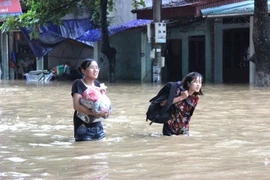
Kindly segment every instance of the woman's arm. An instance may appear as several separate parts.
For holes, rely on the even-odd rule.
[[[79,93],[75,93],[73,96],[73,106],[74,110],[78,111],[82,113],[98,117],[101,117],[108,116],[108,113],[110,112],[100,113],[95,113],[91,111],[92,110],[82,105],[80,102],[81,95]]]

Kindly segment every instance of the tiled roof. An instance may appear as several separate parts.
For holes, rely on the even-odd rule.
[[[203,0],[162,0],[162,8],[170,8],[181,7],[188,6],[198,3]],[[133,10],[134,12],[148,10],[152,9],[152,2],[146,4],[146,7],[135,10]]]
[[[252,15],[254,12],[254,0],[248,0],[246,1],[240,2],[216,7],[203,9],[201,11],[203,17],[218,17],[235,16]],[[268,12],[270,8],[270,0],[268,0]]]
[[[167,19],[181,17],[185,17],[189,16],[198,17],[202,16],[201,11],[203,9],[209,8],[216,7],[232,3],[240,2],[246,0],[169,0],[162,0],[162,18]],[[137,18],[140,19],[152,19],[152,3],[148,3],[146,8],[144,8],[136,10],[132,10],[133,13],[137,13]]]

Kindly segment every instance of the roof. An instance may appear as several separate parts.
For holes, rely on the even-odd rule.
[[[209,17],[207,18],[216,17],[223,17],[234,16],[253,15],[254,13],[254,0],[246,0],[246,1],[224,5],[216,7],[203,9],[201,11],[203,17]],[[270,0],[268,0],[268,12],[270,8]]]
[[[221,6],[227,4],[244,1],[246,0],[169,0],[163,0],[162,3],[162,10],[161,14],[163,20],[170,19],[174,19],[180,17],[186,17],[190,16],[195,17],[200,17],[202,16],[201,9],[211,8],[214,7]],[[153,19],[153,17],[152,4],[148,4],[148,7],[140,9],[134,10],[132,10],[132,13],[137,13],[137,18],[140,19]]]
[[[172,8],[177,7],[186,6],[194,4],[199,3],[200,0],[195,0],[191,1],[187,0],[162,0],[162,8]],[[149,2],[150,1],[146,1],[146,7],[140,8],[136,10],[133,11],[141,11],[149,9],[152,9],[152,4],[153,6],[152,0]]]

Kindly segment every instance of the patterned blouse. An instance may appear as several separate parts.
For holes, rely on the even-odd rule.
[[[171,131],[175,134],[177,135],[182,134],[189,135],[189,123],[191,119],[191,117],[195,108],[198,103],[199,99],[199,95],[191,95],[193,96],[189,96],[184,100],[176,103],[172,113],[172,115],[168,122],[168,126]],[[181,95],[181,91],[178,89],[177,89],[175,98],[176,97]]]

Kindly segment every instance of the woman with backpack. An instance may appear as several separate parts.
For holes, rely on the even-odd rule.
[[[184,135],[189,136],[189,124],[194,110],[198,103],[199,99],[199,95],[203,95],[201,88],[203,79],[201,74],[197,72],[191,72],[185,76],[181,82],[181,84],[183,88],[177,88],[176,92],[175,93],[175,98],[174,98],[172,103],[174,107],[172,109],[172,113],[169,120],[163,124],[163,135],[169,136],[174,135]],[[159,104],[163,107],[166,103],[165,99],[164,101]],[[180,89],[184,89],[186,91],[184,91]]]

